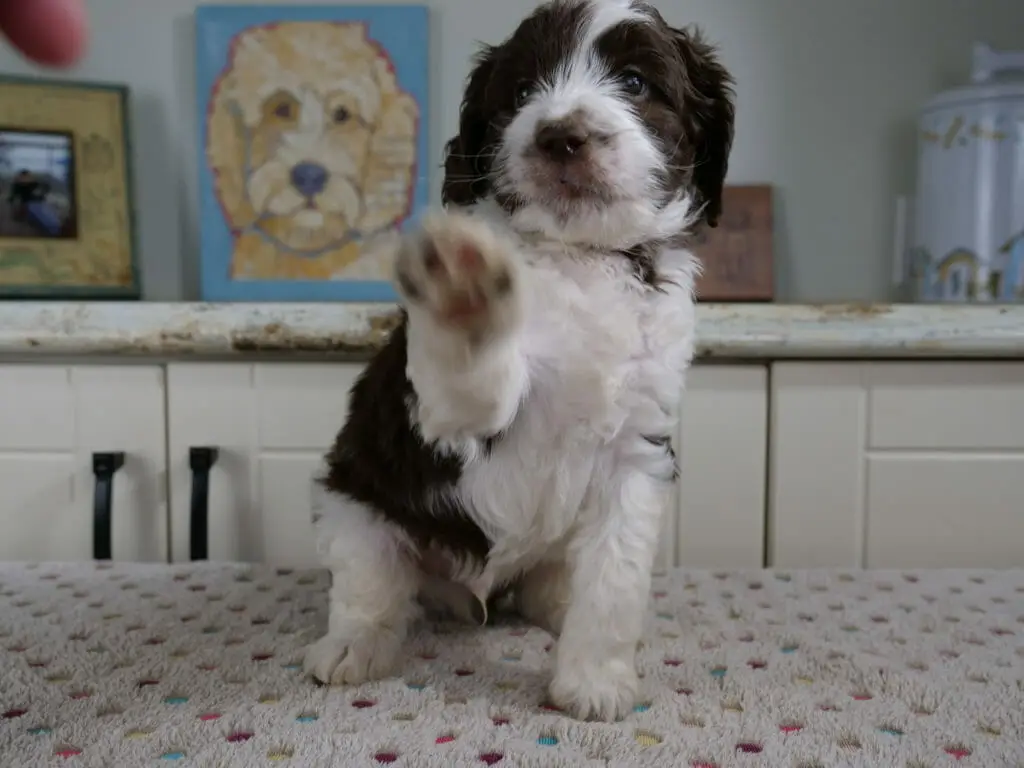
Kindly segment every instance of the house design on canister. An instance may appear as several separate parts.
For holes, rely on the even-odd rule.
[[[965,301],[974,297],[979,263],[977,255],[965,248],[958,248],[951,251],[934,265],[934,289],[938,299],[949,301]]]
[[[998,298],[1005,301],[1016,301],[1024,298],[1024,228],[1006,241],[999,249],[1000,260],[1003,266],[1002,273],[1002,289]]]

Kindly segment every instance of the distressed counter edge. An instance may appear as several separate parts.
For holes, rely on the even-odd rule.
[[[133,355],[155,357],[213,357],[276,354],[366,358],[384,342],[398,320],[398,308],[392,304],[243,304],[119,302],[0,302],[0,356]],[[698,305],[698,357],[749,359],[928,357],[1024,358],[1024,306],[905,305],[893,304],[704,304]]]

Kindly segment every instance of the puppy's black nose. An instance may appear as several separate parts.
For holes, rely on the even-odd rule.
[[[328,172],[321,164],[310,162],[303,162],[294,166],[291,170],[291,182],[297,191],[305,197],[312,197],[323,191],[327,181]]]
[[[535,142],[539,151],[552,160],[563,161],[568,160],[582,151],[589,138],[588,134],[576,120],[558,120],[542,123],[539,127],[536,134]]]

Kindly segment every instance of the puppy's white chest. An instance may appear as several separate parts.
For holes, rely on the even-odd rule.
[[[692,311],[686,283],[682,292],[675,295],[642,289],[631,280],[628,263],[556,262],[557,256],[542,252],[532,254],[525,287],[530,291],[526,325],[521,341],[530,369],[530,387],[511,426],[493,448],[489,456],[467,468],[460,489],[472,513],[495,543],[492,564],[514,570],[542,555],[566,536],[585,512],[588,494],[614,466],[617,456],[645,437],[671,434],[675,406],[682,389],[682,376],[692,348]]]
[[[534,387],[539,399],[551,399],[563,405],[563,412],[585,421],[590,427],[608,436],[608,428],[617,432],[631,409],[637,408],[645,395],[672,400],[665,385],[676,379],[681,389],[681,378],[692,352],[692,308],[688,280],[664,290],[640,286],[633,275],[633,266],[622,257],[557,261],[558,256],[540,252],[531,276],[531,309],[524,341],[525,351],[538,369]]]

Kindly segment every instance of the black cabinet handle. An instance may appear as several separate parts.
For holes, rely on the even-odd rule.
[[[192,561],[208,559],[208,515],[209,473],[220,455],[216,447],[191,447],[189,453],[189,463],[192,474],[190,520],[190,557]]]
[[[114,474],[124,465],[125,457],[124,452],[109,452],[107,453],[94,453],[92,457],[92,467],[95,480],[94,493],[93,534],[93,557],[97,560],[112,560],[112,507]]]

